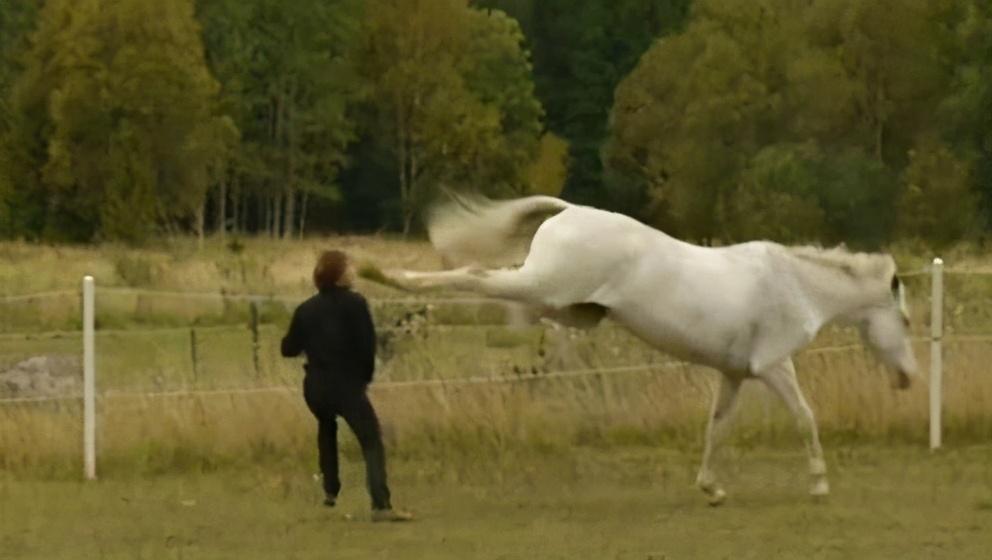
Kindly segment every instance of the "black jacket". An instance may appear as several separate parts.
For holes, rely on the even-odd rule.
[[[321,380],[365,385],[372,381],[375,363],[376,339],[375,330],[367,302],[360,294],[344,288],[324,290],[302,303],[295,311],[288,331],[282,341],[281,350],[283,357],[294,357],[305,353],[308,361],[306,368],[308,375],[320,376]]]

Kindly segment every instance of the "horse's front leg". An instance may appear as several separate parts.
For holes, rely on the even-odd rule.
[[[826,476],[827,472],[814,415],[812,410],[805,399],[799,387],[793,362],[791,358],[757,375],[771,390],[781,398],[795,417],[806,447],[809,461],[809,472],[811,477],[810,494],[814,496],[825,496],[829,494],[829,484]]]
[[[697,486],[707,494],[711,505],[719,505],[726,499],[726,493],[718,482],[712,467],[713,460],[720,445],[729,432],[731,427],[741,382],[739,378],[731,377],[726,374],[722,374],[717,392],[714,398],[706,434],[705,446],[701,465],[696,482]]]

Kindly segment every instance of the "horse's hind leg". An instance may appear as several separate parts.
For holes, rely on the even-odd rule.
[[[410,287],[419,289],[430,288],[442,288],[471,291],[492,297],[534,303],[541,303],[536,289],[539,284],[533,277],[532,273],[525,268],[495,269],[484,269],[472,267],[464,267],[459,269],[436,272],[398,272],[393,274],[400,283]]]
[[[795,417],[807,450],[811,480],[810,494],[814,496],[824,496],[829,494],[829,485],[826,474],[826,466],[813,412],[804,397],[797,382],[795,369],[792,359],[787,360],[757,375],[781,398]]]
[[[711,505],[719,505],[725,500],[726,494],[718,482],[713,469],[712,462],[721,443],[725,439],[731,428],[741,380],[722,373],[719,386],[715,395],[707,429],[705,445],[701,466],[696,481],[697,486],[707,494]]]

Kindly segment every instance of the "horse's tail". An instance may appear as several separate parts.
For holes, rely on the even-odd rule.
[[[521,264],[529,251],[531,241],[538,227],[548,218],[572,206],[569,202],[549,196],[534,196],[510,200],[495,201],[479,196],[467,196],[452,193],[448,202],[434,208],[428,217],[428,233],[432,244],[441,255],[447,266],[461,266],[471,264],[491,267],[517,265]]]

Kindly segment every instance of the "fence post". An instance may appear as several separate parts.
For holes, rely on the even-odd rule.
[[[935,450],[941,447],[942,433],[942,346],[943,324],[943,261],[939,258],[934,258],[932,265],[931,322],[931,345],[930,352],[931,356],[929,385],[930,423],[930,449]]]
[[[83,413],[84,476],[86,480],[96,480],[96,421],[95,398],[95,288],[93,276],[86,275],[83,280]]]

